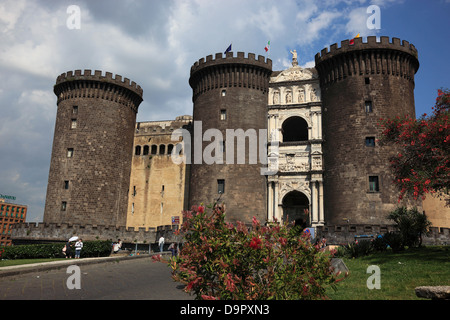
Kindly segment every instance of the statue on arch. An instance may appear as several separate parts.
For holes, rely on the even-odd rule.
[[[295,50],[291,50],[290,52],[292,55],[292,65],[294,66],[298,66],[298,58],[297,51]]]

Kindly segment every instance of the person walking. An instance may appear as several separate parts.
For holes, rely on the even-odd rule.
[[[175,243],[171,243],[171,244],[168,249],[172,252],[172,257],[176,256],[177,254],[177,244]]]
[[[161,236],[159,240],[160,253],[161,252],[163,252],[164,241],[165,241],[163,236]]]
[[[81,237],[75,244],[75,259],[79,259],[80,257],[81,251],[83,247],[83,243]]]
[[[65,246],[65,251],[62,251],[65,253],[66,257],[67,260],[67,258],[71,259],[72,257],[72,252],[71,243],[68,241]]]

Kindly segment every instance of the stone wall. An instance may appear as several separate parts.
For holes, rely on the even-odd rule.
[[[393,225],[374,225],[352,224],[343,224],[345,225],[322,226],[316,228],[316,238],[320,239],[325,236],[327,244],[342,245],[353,242],[358,239],[364,239],[366,235],[369,238],[374,238],[378,235],[397,230]],[[429,236],[423,236],[423,245],[446,245],[450,244],[450,228],[445,228],[431,227]]]
[[[148,228],[155,228],[162,225],[172,225],[172,217],[179,217],[179,223],[182,223],[182,211],[187,209],[188,176],[189,165],[182,163],[175,163],[171,156],[172,151],[177,152],[177,144],[181,144],[181,141],[172,141],[172,134],[175,130],[187,127],[191,122],[192,116],[182,116],[173,121],[161,121],[137,123],[134,141],[134,152],[132,158],[132,165],[129,190],[127,219],[126,226],[137,228],[141,227]]]
[[[120,239],[125,243],[137,243],[141,244],[145,243],[149,244],[156,243],[161,236],[164,236],[166,243],[180,241],[180,237],[177,238],[174,233],[178,226],[167,225],[154,228],[132,228],[97,225],[85,225],[85,226],[74,224],[36,223],[23,223],[21,224],[16,224],[12,230],[11,235],[13,243],[53,242],[66,241],[73,236],[77,236],[81,238],[85,241],[102,240],[107,240],[116,241]]]

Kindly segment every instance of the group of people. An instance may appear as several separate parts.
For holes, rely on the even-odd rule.
[[[176,243],[171,243],[171,244],[168,249],[168,250],[172,252],[172,256],[176,256],[178,251],[178,244]],[[158,242],[160,250],[160,252],[163,252],[165,241],[164,237],[162,236],[161,236]]]
[[[66,259],[70,259],[74,257],[76,259],[79,259],[81,255],[81,252],[83,247],[83,243],[81,238],[80,238],[76,240],[75,244],[71,243],[73,242],[69,240],[65,245],[62,250],[63,254],[63,256],[64,254]],[[75,253],[75,255],[73,257],[73,250]]]
[[[80,259],[81,253],[83,246],[82,238],[78,238],[74,244],[73,241],[69,240],[62,249],[62,252],[66,259],[72,259],[70,258]],[[121,249],[122,245],[122,241],[120,239],[112,244],[113,248],[113,252],[116,253]],[[172,256],[176,256],[178,251],[178,247],[177,243],[171,243],[168,250],[172,252]],[[163,252],[165,241],[164,237],[161,236],[158,242],[160,250],[160,252]],[[72,254],[75,253],[75,255]]]

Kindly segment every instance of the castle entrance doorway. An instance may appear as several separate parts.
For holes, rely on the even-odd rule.
[[[293,190],[295,191],[291,191],[285,195],[282,202],[283,212],[283,221],[294,222],[296,226],[299,225],[303,227],[307,227],[309,223],[308,215],[305,213],[305,209],[309,209],[309,201],[306,195],[301,192]]]

